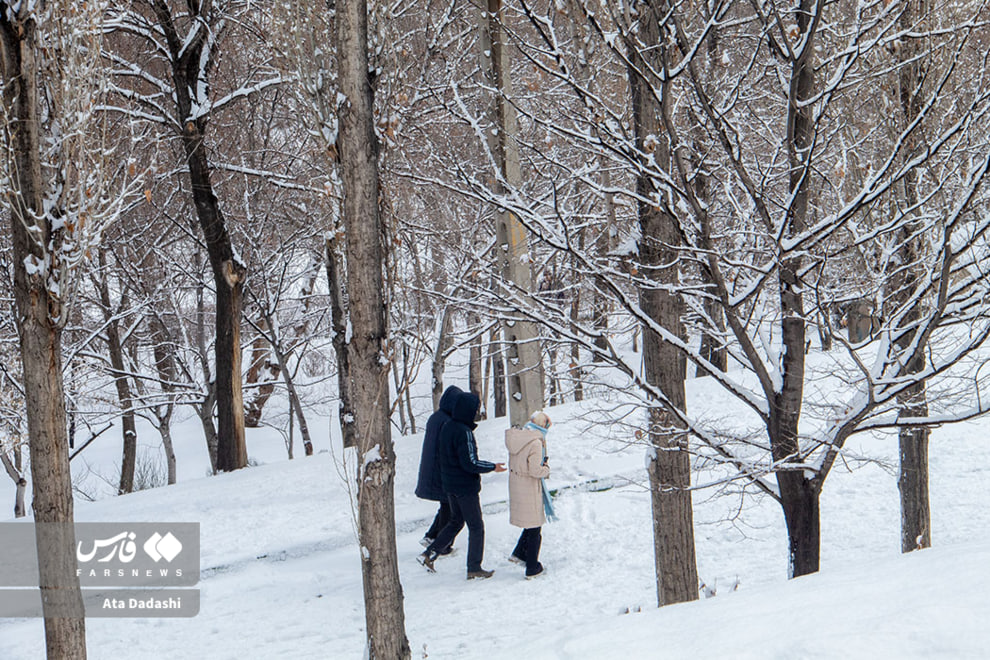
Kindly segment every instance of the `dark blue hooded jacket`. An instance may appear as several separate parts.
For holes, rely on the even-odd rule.
[[[472,432],[476,427],[474,420],[480,407],[480,400],[477,395],[467,392],[459,395],[455,402],[451,418],[441,429],[439,439],[440,468],[444,492],[451,495],[461,496],[480,492],[481,486],[480,474],[495,470],[495,463],[479,460],[477,456],[477,445]]]
[[[445,390],[440,399],[438,409],[427,420],[424,437],[417,485],[415,491],[416,496],[425,500],[440,501],[444,500],[439,464],[438,441],[440,431],[442,427],[451,417],[456,399],[463,392],[457,387],[452,385]]]

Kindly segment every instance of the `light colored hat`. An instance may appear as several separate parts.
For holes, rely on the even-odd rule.
[[[542,411],[538,411],[531,414],[530,421],[540,427],[547,429],[551,426],[551,421],[548,415]]]

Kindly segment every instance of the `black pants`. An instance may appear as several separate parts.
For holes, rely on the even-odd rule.
[[[428,553],[439,553],[448,547],[466,523],[469,531],[467,566],[468,571],[480,570],[483,557],[485,535],[479,496],[479,492],[466,495],[447,495],[450,507],[450,520],[427,549]]]
[[[525,528],[520,535],[516,546],[512,553],[516,557],[526,562],[526,575],[532,575],[538,573],[540,569],[539,555],[542,541],[541,532],[541,527]]]
[[[451,511],[449,503],[446,497],[440,501],[438,511],[429,530],[426,532],[425,537],[431,540],[435,540],[440,532],[446,525],[449,521],[451,516]]]

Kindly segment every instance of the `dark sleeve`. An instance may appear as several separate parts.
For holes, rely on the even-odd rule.
[[[477,453],[476,442],[471,432],[467,431],[462,441],[457,443],[457,450],[458,460],[461,468],[467,472],[480,474],[490,472],[495,469],[495,464],[487,461],[478,460]]]

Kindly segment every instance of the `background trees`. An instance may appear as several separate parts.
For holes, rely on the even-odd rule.
[[[129,199],[129,139],[110,142],[108,124],[96,111],[107,90],[107,74],[100,61],[102,3],[3,3],[0,7],[0,62],[3,84],[2,125],[0,132],[5,175],[3,182],[10,227],[14,310],[20,350],[22,387],[32,474],[32,505],[35,521],[41,586],[45,616],[46,646],[49,657],[86,658],[85,629],[75,558],[75,548],[61,341],[80,279],[91,251],[97,248],[106,228],[119,216]]]
[[[989,166],[986,6],[978,1],[940,9],[919,0],[868,3],[774,2],[532,2],[362,4],[135,0],[85,14],[108,35],[106,42],[68,48],[81,32],[38,31],[39,17],[83,15],[61,2],[30,10],[13,2],[3,18],[7,206],[13,247],[3,257],[17,314],[0,325],[0,351],[21,350],[26,366],[0,372],[0,456],[14,488],[25,488],[19,437],[65,449],[74,423],[119,416],[124,438],[118,491],[132,490],[140,418],[158,428],[170,483],[178,477],[171,436],[175,411],[194,410],[216,471],[246,466],[245,426],[285,425],[290,457],[297,426],[305,455],[315,452],[311,420],[334,404],[345,446],[357,448],[364,476],[358,501],[366,536],[369,606],[391,631],[402,619],[388,504],[392,480],[390,422],[410,433],[432,406],[415,398],[414,385],[430,373],[434,402],[456,368],[485,402],[484,413],[518,424],[536,407],[607,395],[627,402],[609,421],[649,448],[660,603],[696,598],[691,491],[704,486],[700,468],[778,500],[788,527],[791,575],[818,570],[820,491],[853,434],[894,429],[900,438],[904,551],[931,543],[926,495],[927,427],[985,413],[979,352],[988,332],[985,177]],[[683,382],[692,376],[709,378],[750,411],[740,427],[726,428],[710,410],[686,410]],[[17,411],[51,404],[51,429],[24,428]]]

